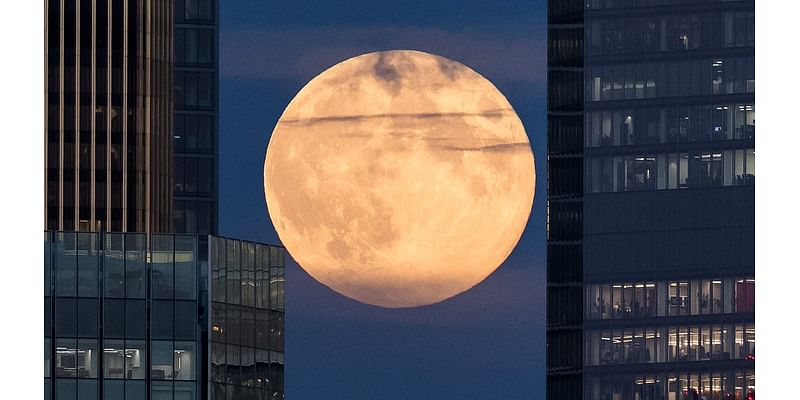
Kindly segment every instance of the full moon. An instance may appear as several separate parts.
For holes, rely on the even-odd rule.
[[[442,57],[418,51],[400,50],[369,53],[348,59],[322,72],[302,88],[281,115],[269,141],[264,168],[264,186],[269,215],[281,240],[293,259],[316,280],[345,296],[364,303],[389,308],[414,307],[436,303],[466,291],[486,278],[502,264],[519,241],[531,212],[535,183],[534,159],[523,124],[504,95],[493,84],[467,66]]]

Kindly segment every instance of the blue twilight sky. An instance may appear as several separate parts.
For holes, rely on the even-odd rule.
[[[415,309],[388,310],[362,304],[343,297],[320,285],[293,262],[287,264],[286,321],[286,395],[292,399],[528,399],[544,397],[545,339],[545,287],[546,31],[546,0],[493,1],[479,0],[454,1],[408,0],[361,1],[255,1],[221,1],[220,60],[220,234],[272,243],[279,241],[267,215],[262,182],[264,156],[270,134],[284,108],[305,83],[325,69],[349,57],[377,50],[414,49],[437,54],[466,64],[489,79],[506,95],[525,125],[536,159],[538,184],[531,216],[522,238],[509,259],[495,273],[472,290],[438,304]]]

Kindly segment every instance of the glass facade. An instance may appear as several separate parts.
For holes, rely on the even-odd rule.
[[[207,399],[210,393],[219,393],[213,380],[217,356],[212,351],[223,345],[223,365],[229,376],[223,383],[258,396],[249,398],[283,398],[283,304],[284,250],[278,247],[213,237],[192,235],[47,231],[44,238],[45,280],[45,362],[44,379],[46,399],[136,399]],[[226,284],[219,285],[219,270],[223,279],[236,271],[239,299],[225,297]],[[224,335],[221,327],[232,327]],[[241,332],[241,338],[230,333]],[[228,253],[226,247],[237,249]]]
[[[219,5],[217,0],[175,0],[174,29],[174,101],[173,139],[174,143],[173,225],[176,232],[185,233],[213,234],[217,232],[218,177],[217,173],[218,153],[218,78],[218,25]]]
[[[548,59],[548,296],[547,399],[645,400],[650,399],[750,399],[755,397],[754,232],[755,126],[754,4],[753,0],[553,0],[549,2]]]
[[[45,106],[45,229],[54,230],[168,232],[171,224],[171,141],[168,133],[172,124],[172,69],[172,3],[168,1],[144,0],[47,0],[45,4],[46,101]]]
[[[229,239],[213,238],[211,242],[211,295],[210,376],[211,394],[210,399],[284,399],[284,394],[284,264],[285,253],[276,247]]]
[[[548,400],[579,399],[583,385],[582,327],[583,283],[583,168],[584,92],[583,88],[584,54],[583,1],[579,0],[548,1],[548,101],[547,105],[548,133],[547,268],[547,346],[546,351],[547,385],[546,396]]]

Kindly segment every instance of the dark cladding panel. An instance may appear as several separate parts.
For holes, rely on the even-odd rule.
[[[674,275],[689,276],[713,271],[721,275],[739,274],[752,271],[754,264],[754,186],[744,186],[718,189],[673,190],[589,195],[585,197],[584,273],[587,278],[612,277],[650,277]]]
[[[740,227],[697,230],[639,232],[612,233],[595,236],[587,236],[584,240],[584,267],[585,277],[594,279],[639,280],[646,278],[661,279],[671,276],[683,277],[704,276],[711,274],[722,276],[752,273],[754,262],[754,232],[752,227]]]

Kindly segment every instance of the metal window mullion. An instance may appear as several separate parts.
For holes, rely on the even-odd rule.
[[[80,1],[75,1],[75,36],[74,40],[75,54],[75,63],[74,72],[75,76],[74,85],[75,106],[73,107],[74,119],[74,151],[75,155],[74,160],[74,191],[73,195],[74,213],[73,229],[80,230],[80,217],[79,213],[80,209],[80,123],[80,29]]]
[[[105,378],[104,373],[104,357],[105,347],[104,345],[105,341],[103,325],[104,325],[104,302],[105,298],[104,283],[105,240],[105,236],[101,230],[93,234],[97,237],[96,252],[97,256],[98,292],[98,329],[97,333],[98,341],[98,349],[104,349],[99,351],[97,376],[98,384],[98,394],[100,400],[104,400],[104,396],[102,384]],[[94,207],[92,202],[92,215],[94,215]],[[94,1],[92,14],[94,15]],[[91,187],[94,187],[94,182],[92,182]]]
[[[151,233],[151,202],[151,164],[152,160],[151,147],[152,126],[151,123],[151,108],[152,104],[151,89],[152,60],[151,56],[152,50],[152,3],[146,0],[145,4],[146,10],[140,15],[144,15],[144,31],[142,43],[144,43],[144,54],[139,58],[144,65],[144,85],[140,86],[143,90],[144,94],[142,97],[144,113],[143,125],[145,130],[144,135],[145,142],[144,146],[145,158],[144,156],[143,174],[145,185],[145,205],[144,209],[146,214],[144,217],[145,221],[144,228],[145,232]]]
[[[90,76],[91,74],[90,127],[90,138],[91,142],[90,151],[90,223],[90,229],[100,231],[100,227],[97,225],[96,204],[96,137],[97,133],[96,128],[96,56],[96,41],[97,37],[96,26],[96,1],[92,1],[91,19],[92,19],[91,59]]]
[[[56,233],[48,230],[49,242],[50,244],[48,254],[51,269],[49,285],[49,295],[51,309],[50,322],[50,339],[51,337],[50,352],[51,359],[50,366],[50,380],[51,378],[50,392],[51,398],[55,399],[55,380],[56,376],[55,371],[56,338],[55,329],[55,282],[56,276],[55,274],[56,260],[54,248]]]
[[[64,230],[64,220],[63,216],[64,204],[63,200],[64,194],[63,190],[64,150],[64,128],[63,124],[64,106],[64,85],[63,81],[64,77],[64,0],[60,0],[59,13],[59,103],[58,105],[59,109],[59,180],[58,178],[59,186],[58,191],[59,195],[58,218],[58,230]]]
[[[124,0],[123,5],[123,14],[124,18],[122,35],[123,39],[122,72],[122,164],[123,178],[122,185],[122,227],[123,231],[128,231],[127,210],[128,206],[127,201],[127,184],[128,180],[127,161],[128,123],[127,113],[128,107],[128,81],[128,28],[128,0]]]
[[[107,232],[112,230],[112,179],[111,150],[113,146],[111,135],[111,112],[112,108],[111,104],[112,80],[112,72],[113,68],[112,59],[112,32],[113,28],[112,23],[112,0],[107,0],[107,10],[106,14],[107,21],[106,25],[107,29],[106,34],[107,38],[106,49],[106,107],[105,113],[106,133],[106,219]]]
[[[145,365],[146,370],[145,379],[146,394],[145,399],[151,400],[152,371],[151,373],[153,356],[151,343],[152,339],[151,331],[152,329],[151,313],[152,301],[152,249],[151,236],[149,232],[145,232],[145,272],[146,294],[145,298],[146,312],[145,346],[147,353]]]
[[[46,1],[44,5],[44,30],[45,45],[44,68],[44,92],[45,126],[44,133],[45,137],[44,144],[44,158],[45,162],[44,187],[44,220],[46,229],[52,229],[49,225],[49,214],[48,210],[50,205],[48,200],[49,192],[49,170],[51,166],[49,164],[49,128],[50,116],[49,93],[49,73],[50,69],[49,64],[49,49],[50,45],[49,38],[49,2]]]

